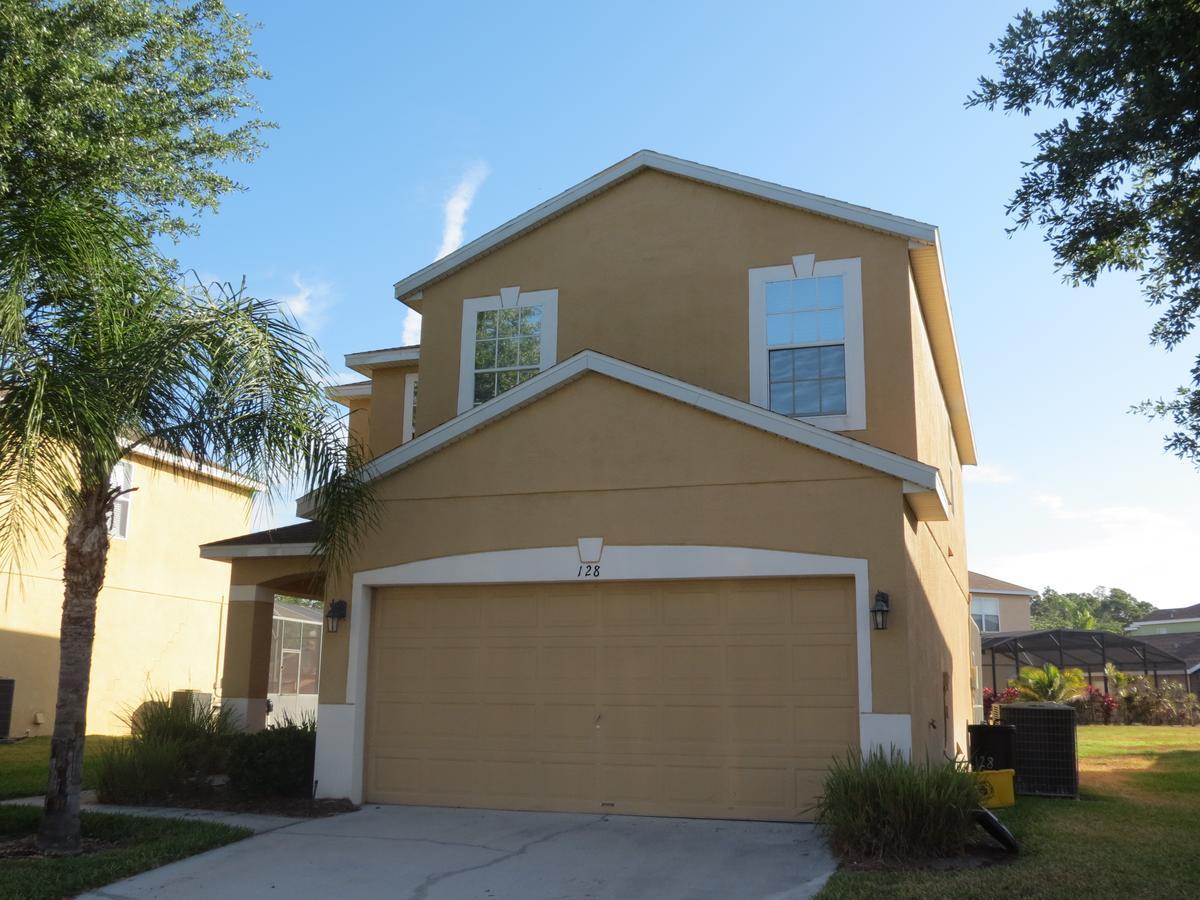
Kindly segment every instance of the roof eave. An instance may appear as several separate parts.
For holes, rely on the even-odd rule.
[[[369,462],[361,476],[372,481],[413,463],[564,386],[592,371],[658,394],[898,478],[902,483],[905,497],[919,518],[945,520],[949,506],[936,468],[833,432],[587,349],[554,366],[495,399],[467,411]],[[308,493],[297,501],[297,515],[307,518],[314,514],[313,495]]]

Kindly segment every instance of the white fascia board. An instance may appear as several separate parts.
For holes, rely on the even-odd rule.
[[[363,398],[370,398],[372,394],[372,386],[371,382],[326,386],[325,393],[328,398],[335,401]]]
[[[410,363],[419,360],[420,352],[420,346],[414,346],[361,352],[346,354],[344,358],[345,365],[349,368],[364,375],[370,377],[373,368]]]
[[[262,485],[235,472],[206,464],[198,464],[194,461],[179,455],[141,445],[125,447],[127,454],[141,457],[162,463],[167,466],[234,486],[249,491],[258,491],[262,489]]]
[[[402,468],[592,371],[606,376],[887,474],[904,481],[910,502],[922,492],[929,493],[945,508],[936,468],[762,408],[745,403],[593,351],[583,351],[490,401],[475,407],[373,460],[363,470],[362,478],[374,480]],[[297,500],[297,516],[312,516],[311,493]]]
[[[1180,618],[1156,620],[1143,620],[1132,623],[1130,627],[1135,627],[1139,628],[1148,625],[1164,625],[1186,623],[1195,623],[1200,622],[1200,618],[1193,617],[1191,618]]]
[[[1039,595],[1037,591],[1023,590],[1014,590],[1008,589],[1004,590],[992,589],[973,589],[969,588],[969,593],[973,596],[990,596],[994,595],[1035,597]]]
[[[312,543],[298,543],[294,544],[224,545],[201,545],[200,554],[202,559],[225,560],[241,558],[311,556],[315,554],[316,545]]]
[[[624,160],[516,217],[413,274],[395,283],[394,295],[397,300],[408,300],[425,287],[480,256],[642,170],[656,170],[892,234],[922,243],[933,243],[936,239],[936,228],[928,224],[670,156],[648,150],[641,150]]]

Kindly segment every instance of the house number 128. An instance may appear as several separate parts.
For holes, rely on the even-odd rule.
[[[580,565],[578,570],[577,577],[581,578],[592,577],[599,577],[600,573],[600,564],[587,564],[585,565]]]

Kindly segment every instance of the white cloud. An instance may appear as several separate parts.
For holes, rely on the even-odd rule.
[[[1002,467],[987,465],[979,465],[975,466],[968,466],[963,468],[963,480],[969,484],[1008,484],[1017,480],[1015,475]]]
[[[328,312],[336,300],[332,284],[321,281],[309,281],[298,272],[291,277],[295,292],[278,297],[279,302],[297,321],[303,330],[312,335],[316,334],[325,323]]]
[[[1200,546],[1200,525],[1185,516],[1166,513],[1143,506],[1120,505],[1087,507],[1074,506],[1058,495],[1044,494],[1033,497],[1032,514],[1039,508],[1054,522],[1047,530],[1037,529],[1035,521],[1030,523],[1028,549],[1012,553],[972,559],[971,567],[1039,590],[1048,584],[1061,591],[1085,591],[1100,585],[1120,587],[1161,608],[1176,607],[1200,602],[1200,589],[1194,579],[1195,548]]]
[[[471,164],[464,173],[443,206],[443,226],[441,244],[434,259],[439,259],[459,248],[463,243],[464,229],[468,213],[474,201],[477,192],[491,171],[487,163],[480,161]]]
[[[415,345],[420,343],[421,328],[421,315],[413,310],[407,309],[403,323],[401,342],[403,346]]]

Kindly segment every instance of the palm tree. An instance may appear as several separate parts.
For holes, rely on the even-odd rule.
[[[1076,668],[1062,670],[1050,663],[1046,663],[1041,668],[1029,667],[1022,668],[1018,677],[1010,681],[1010,685],[1016,688],[1022,700],[1065,703],[1078,697],[1083,693],[1086,680],[1082,671]]]
[[[103,585],[109,542],[107,522],[121,489],[110,484],[111,469],[132,447],[151,447],[184,461],[179,466],[223,465],[267,486],[298,478],[314,493],[325,534],[318,549],[325,566],[337,569],[351,552],[354,534],[375,516],[369,494],[321,388],[326,369],[314,343],[274,305],[228,287],[183,287],[175,269],[154,251],[148,238],[106,201],[73,200],[0,208],[0,551],[15,559],[27,540],[42,540],[66,526],[59,682],[48,783],[38,845],[52,852],[73,853],[79,850],[79,792],[97,596]]]

